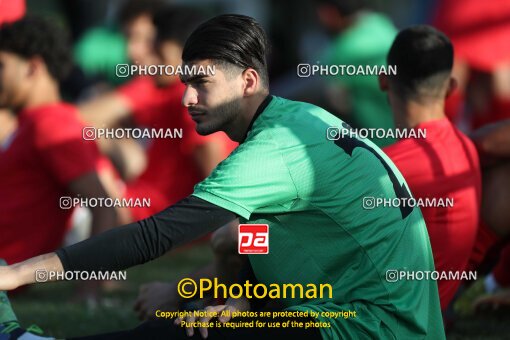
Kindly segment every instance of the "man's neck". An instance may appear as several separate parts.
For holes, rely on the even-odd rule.
[[[420,124],[425,122],[445,118],[444,107],[444,101],[431,101],[424,103],[420,103],[413,101],[406,101],[393,106],[396,126],[398,128],[414,128]]]
[[[268,93],[264,91],[247,99],[241,108],[242,114],[239,114],[235,120],[225,129],[226,134],[228,135],[231,140],[238,142],[244,141],[245,137],[257,111],[268,95]]]
[[[56,81],[43,79],[34,84],[34,85],[30,95],[24,105],[23,109],[29,109],[46,105],[54,104],[60,102],[61,100],[58,83]]]

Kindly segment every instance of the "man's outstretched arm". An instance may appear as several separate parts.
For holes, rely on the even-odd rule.
[[[476,146],[482,161],[482,165],[490,165],[501,159],[509,160],[510,156],[510,119],[487,125],[473,132],[470,136]]]
[[[59,249],[54,253],[42,255],[11,266],[0,268],[0,290],[10,290],[23,285],[36,282],[36,270],[42,270],[59,272],[66,271],[117,271],[150,261],[161,256],[171,249],[200,237],[236,219],[237,215],[233,213],[194,196],[191,196],[157,214],[143,220],[117,228],[111,230],[71,246]]]

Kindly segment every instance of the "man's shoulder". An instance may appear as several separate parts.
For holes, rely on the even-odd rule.
[[[84,122],[80,118],[77,108],[73,105],[65,103],[59,103],[54,105],[38,108],[32,121],[32,128],[35,140],[38,144],[43,143],[73,139],[82,139],[83,135],[83,131],[85,126]]]
[[[418,155],[414,154],[420,150],[429,148],[434,145],[447,143],[451,143],[454,145],[467,141],[469,142],[469,138],[466,136],[450,122],[447,118],[431,121],[419,124],[414,129],[409,130],[408,137],[400,140],[391,145],[387,146],[383,148],[384,152],[389,155],[397,155],[403,153],[414,155],[415,159]]]
[[[382,149],[386,155],[393,159],[395,157],[402,155],[408,156],[413,158],[418,157],[415,153],[420,147],[416,139],[414,138],[407,138],[398,141],[390,145],[386,146]]]
[[[62,102],[54,104],[45,106],[37,108],[33,108],[34,112],[31,113],[33,123],[37,126],[42,127],[49,127],[53,130],[57,129],[57,127],[65,125],[71,122],[76,123],[81,123],[82,122],[79,117],[78,109],[74,105]]]
[[[459,169],[469,167],[474,171],[478,163],[478,155],[473,143],[468,137],[452,124],[447,118],[429,122],[425,124],[420,124],[417,128],[423,129],[425,135],[420,138],[406,138],[382,149],[390,158],[405,176],[414,173],[429,173],[434,169],[443,169],[443,173],[449,169],[458,171]]]
[[[426,133],[426,138],[424,138],[424,142],[428,142],[432,144],[439,144],[443,146],[445,151],[458,149],[458,151],[463,151],[458,154],[459,158],[466,153],[469,153],[469,156],[477,155],[476,149],[471,139],[451,122],[447,117],[439,120],[430,122],[426,124],[422,125],[422,127]]]
[[[325,110],[315,105],[304,102],[295,101],[275,96],[266,109],[256,121],[249,135],[247,140],[270,141],[281,147],[288,147],[300,145],[316,144],[327,141],[326,136],[328,127],[335,126],[341,126],[342,121]]]
[[[306,102],[296,101],[274,96],[272,100],[264,112],[261,116],[260,122],[268,127],[279,128],[284,128],[287,126],[306,126],[311,123],[325,122],[326,123],[337,123],[342,122],[333,115],[321,107]],[[313,129],[313,125],[309,127]]]

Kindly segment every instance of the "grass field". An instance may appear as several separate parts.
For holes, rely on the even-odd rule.
[[[101,333],[132,328],[139,323],[132,309],[133,302],[137,295],[139,284],[157,280],[171,280],[205,264],[211,259],[212,253],[207,245],[198,245],[161,258],[143,266],[139,266],[128,270],[128,290],[121,292],[105,294],[100,306],[94,309],[87,308],[85,303],[72,303],[73,282],[50,283],[37,285],[11,298],[12,303],[21,322],[25,326],[34,323],[41,327],[46,334],[59,338]],[[451,329],[447,339],[510,339],[510,314],[508,310],[482,313],[475,317],[458,320]]]

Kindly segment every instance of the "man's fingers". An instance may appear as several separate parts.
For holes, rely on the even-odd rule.
[[[205,308],[204,312],[204,316],[200,317],[198,320],[200,324],[208,324],[212,318],[217,316],[220,322],[224,323],[229,321],[231,319],[232,313],[238,311],[238,309],[232,306],[218,305],[220,306],[210,306]],[[185,323],[194,324],[197,319],[194,315],[189,315],[184,318],[179,317],[174,320],[174,325],[180,325],[184,319]],[[198,327],[199,332],[203,339],[208,338],[208,327]],[[189,326],[185,330],[188,337],[192,337],[194,335],[194,331],[193,326]],[[220,316],[222,311],[229,311]]]
[[[225,323],[231,320],[233,312],[239,311],[234,307],[232,306],[224,306],[226,307],[221,310],[228,311],[228,313],[223,313],[223,315],[220,315],[218,319],[219,319],[220,322]]]
[[[199,329],[200,335],[201,333],[202,338],[206,339],[208,336],[208,332],[207,327],[200,327]]]
[[[194,334],[194,332],[193,327],[186,327],[186,332],[188,336],[188,337],[192,337]],[[190,316],[186,318],[186,322],[188,322],[192,324],[195,322],[196,318],[194,316]]]
[[[205,308],[205,312],[206,312],[204,317],[201,317],[199,321],[204,324],[208,323],[212,318],[214,314],[219,312],[219,311],[223,310],[224,306],[210,306]],[[201,335],[204,339],[208,337],[208,332],[207,327],[201,327],[200,326],[199,331]]]

